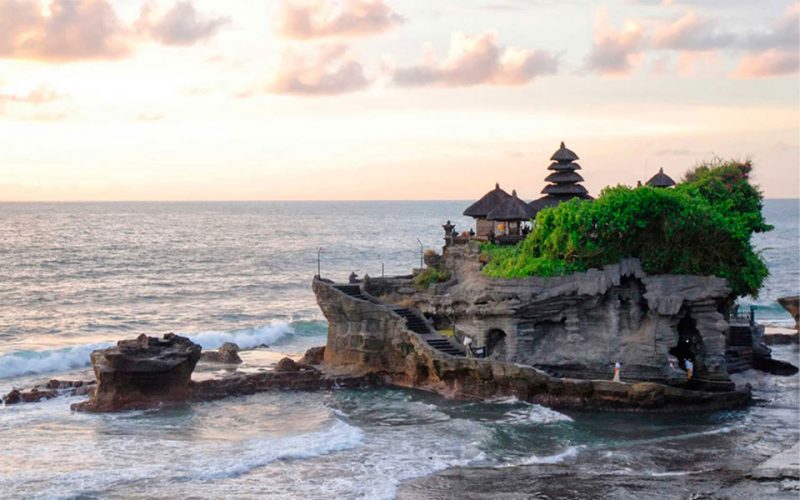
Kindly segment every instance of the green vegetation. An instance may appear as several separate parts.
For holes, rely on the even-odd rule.
[[[751,245],[751,234],[770,230],[761,213],[762,193],[748,181],[752,166],[750,162],[716,161],[701,165],[689,171],[684,180],[673,189],[615,187],[605,188],[599,198],[593,201],[572,200],[538,213],[531,234],[520,245],[513,247],[484,246],[485,274],[493,277],[512,278],[562,275],[615,263],[626,257],[640,258],[644,271],[653,274],[681,274],[714,275],[728,279],[734,296],[756,295],[768,272],[764,261]]]
[[[444,282],[450,279],[451,276],[449,271],[440,265],[438,266],[429,266],[417,275],[414,279],[414,283],[421,288],[426,288],[435,283]]]

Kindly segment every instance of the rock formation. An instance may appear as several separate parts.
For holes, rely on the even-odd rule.
[[[119,341],[116,347],[94,351],[91,357],[97,383],[90,400],[72,405],[73,410],[99,412],[105,412],[156,407],[160,405],[212,400],[226,397],[247,395],[270,390],[323,390],[338,387],[357,387],[381,385],[382,379],[371,374],[365,376],[329,375],[304,363],[298,363],[289,358],[282,358],[271,371],[255,373],[235,373],[228,376],[196,382],[191,380],[191,374],[201,356],[201,347],[184,337],[168,334],[160,339],[143,335],[134,340]],[[42,389],[36,388],[23,392],[14,389],[3,399],[8,404],[36,401],[68,393],[75,394],[89,393],[95,386],[95,382],[75,382],[52,380]],[[309,351],[303,359],[318,360],[320,353],[319,347]]]
[[[574,378],[608,378],[616,361],[623,364],[622,377],[635,380],[669,383],[685,380],[687,374],[681,368],[682,361],[673,351],[682,342],[687,343],[695,368],[695,379],[707,381],[711,385],[725,385],[729,381],[725,363],[725,335],[728,325],[719,309],[730,293],[725,279],[709,276],[647,275],[634,258],[600,269],[549,278],[493,279],[481,273],[480,248],[472,245],[449,246],[443,256],[453,279],[424,290],[415,289],[409,280],[365,280],[364,289],[385,303],[403,303],[417,308],[442,328],[455,328],[457,335],[471,337],[475,346],[485,346],[491,359],[534,366]]]
[[[375,301],[356,298],[336,289],[332,283],[314,279],[313,286],[319,304],[329,323],[328,341],[324,351],[324,371],[365,376],[371,375],[383,377],[390,384],[427,390],[451,397],[471,399],[487,399],[513,395],[523,400],[558,407],[589,408],[612,410],[641,410],[710,409],[725,408],[745,404],[750,398],[749,386],[734,392],[732,382],[717,387],[728,392],[710,392],[689,387],[674,387],[653,383],[618,383],[601,380],[581,380],[554,377],[536,368],[502,360],[490,360],[451,356],[440,353],[407,327],[406,321],[389,306]],[[610,369],[605,378],[611,379]]]
[[[97,381],[97,386],[92,398],[88,401],[73,405],[73,409],[99,412],[152,407],[157,404],[189,401],[193,395],[189,384],[191,375],[201,355],[201,347],[187,338],[171,334],[164,335],[161,339],[143,334],[136,339],[119,341],[116,347],[94,351],[91,355],[92,364]]]
[[[238,353],[240,349],[238,345],[230,342],[226,342],[216,351],[202,352],[200,361],[203,362],[226,364],[241,364],[243,360],[239,357]]]

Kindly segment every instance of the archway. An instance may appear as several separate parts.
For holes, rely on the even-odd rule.
[[[486,341],[487,355],[496,358],[504,359],[506,351],[506,334],[503,330],[497,329],[491,329],[486,336]]]
[[[703,348],[702,336],[696,326],[696,322],[692,316],[687,312],[680,320],[677,326],[678,336],[678,343],[668,351],[670,354],[676,357],[680,368],[686,371],[686,361],[690,360],[697,371],[698,365],[698,357],[701,357]]]

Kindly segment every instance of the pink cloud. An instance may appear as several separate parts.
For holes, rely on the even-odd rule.
[[[800,67],[800,58],[796,50],[770,49],[756,54],[748,54],[743,57],[736,68],[733,73],[733,77],[743,79],[780,76],[797,72]]]
[[[593,44],[587,60],[587,67],[604,75],[627,75],[641,58],[642,52],[645,48],[645,32],[641,23],[635,20],[626,20],[621,29],[617,29],[610,25],[606,9],[599,9],[596,15]]]
[[[190,45],[209,38],[215,35],[221,27],[230,22],[229,18],[214,16],[206,16],[198,12],[191,1],[178,1],[169,9],[163,12],[160,16],[156,14],[154,5],[150,2],[144,4],[141,9],[140,16],[135,25],[138,30],[166,45]]]
[[[281,0],[276,19],[277,32],[286,37],[296,39],[313,39],[317,38],[361,36],[384,32],[402,23],[405,20],[382,0],[343,0],[336,2],[332,0]]]
[[[451,38],[449,53],[445,60],[440,63],[433,60],[417,65],[397,68],[393,73],[392,80],[400,86],[440,85],[453,87],[483,85],[522,85],[530,82],[537,76],[555,73],[558,65],[558,59],[549,52],[511,47],[505,47],[498,45],[495,34],[489,33],[474,35],[455,33]]]
[[[730,47],[737,39],[735,34],[723,31],[718,28],[713,20],[699,17],[693,12],[689,12],[673,22],[658,27],[652,37],[652,43],[655,48],[664,49],[671,49],[689,51],[704,51],[721,48]]]
[[[0,57],[8,57],[59,62],[86,59],[113,59],[123,57],[129,53],[130,49],[126,40],[126,29],[122,24],[110,4],[105,0],[53,0],[49,5],[49,15],[43,15],[38,0],[0,0]]]
[[[346,45],[336,44],[321,46],[311,50],[301,50],[287,49],[283,54],[277,73],[271,84],[267,86],[267,91],[274,93],[312,96],[335,95],[353,92],[365,89],[371,82],[365,77],[362,65],[350,57]]]

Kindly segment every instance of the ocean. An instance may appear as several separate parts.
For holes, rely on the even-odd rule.
[[[68,407],[83,398],[58,398],[37,404],[0,407],[0,497],[81,498],[269,497],[274,498],[393,498],[399,482],[457,465],[492,466],[546,463],[617,473],[684,474],[713,469],[720,461],[750,463],[779,451],[798,439],[798,377],[785,378],[749,373],[759,403],[742,410],[701,414],[651,415],[561,412],[511,399],[484,404],[447,400],[424,392],[394,389],[344,390],[315,393],[267,393],[175,408],[104,415],[74,414]],[[230,340],[245,348],[243,370],[264,369],[285,355],[301,355],[308,347],[325,344],[326,325],[309,286],[319,264],[323,277],[346,281],[348,275],[406,274],[419,264],[421,248],[439,248],[443,242],[442,225],[449,219],[462,231],[472,223],[459,215],[468,202],[263,202],[0,204],[0,393],[53,378],[90,378],[89,352],[139,334],[181,333],[211,350]],[[765,215],[776,230],[755,237],[772,273],[758,297],[742,299],[743,306],[755,306],[757,320],[784,327],[793,322],[774,299],[800,291],[800,203],[796,200],[766,200]],[[778,347],[775,356],[798,363],[797,348]]]

